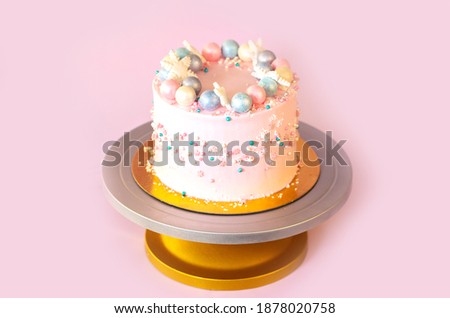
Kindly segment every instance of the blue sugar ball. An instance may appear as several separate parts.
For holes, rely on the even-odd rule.
[[[175,49],[175,55],[177,55],[177,57],[181,59],[190,54],[190,51],[187,49],[183,47],[182,47]]]
[[[257,58],[257,62],[263,64],[267,65],[271,65],[272,63],[276,58],[275,54],[271,51],[269,50],[265,50],[258,53]]]
[[[185,78],[182,83],[183,86],[189,86],[193,88],[197,96],[199,94],[202,88],[202,85],[199,79],[193,76],[188,76],[190,77]]]
[[[258,83],[259,86],[263,87],[265,91],[267,96],[273,96],[277,92],[278,86],[277,82],[274,80],[268,77],[263,77]]]
[[[166,80],[168,76],[169,72],[169,71],[165,69],[161,69],[157,75],[158,78],[162,81]]]
[[[235,94],[232,98],[231,102],[231,106],[233,110],[239,113],[244,113],[248,111],[249,111],[252,106],[253,103],[251,97],[245,93],[240,92]]]
[[[211,90],[207,90],[202,93],[198,101],[200,105],[203,109],[212,111],[213,110],[217,109],[220,105],[220,98]]]
[[[203,67],[203,63],[201,59],[197,56],[198,55],[193,54],[188,55],[190,56],[191,60],[189,68],[191,70],[194,72],[196,72],[200,71]]]
[[[237,56],[238,54],[239,45],[236,41],[232,40],[227,40],[223,42],[222,47],[222,53],[223,57],[227,58],[233,58]]]

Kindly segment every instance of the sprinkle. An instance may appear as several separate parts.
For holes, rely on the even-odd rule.
[[[205,67],[203,71],[205,72],[203,73],[208,73],[208,71],[209,71],[207,67]]]
[[[266,109],[270,109],[270,105],[266,105],[265,107]]]
[[[249,144],[251,146],[255,145],[254,144],[254,141],[250,141]]]
[[[163,133],[159,133],[159,136],[162,137],[163,135]]]
[[[280,138],[278,137],[276,137],[276,141],[280,141]]]
[[[189,143],[190,145],[194,145],[194,141],[191,140]]]
[[[184,198],[186,195],[186,191],[182,191],[182,193],[181,193]]]
[[[243,168],[238,168],[238,170],[236,170],[240,173],[243,172]]]
[[[172,149],[172,146],[168,146],[167,149],[170,150]]]
[[[281,142],[280,141],[279,146],[283,147],[284,146],[284,142]]]
[[[159,72],[159,70],[155,70],[157,71],[154,73],[158,74]]]
[[[231,117],[227,116],[226,119],[226,121],[231,121]]]
[[[210,157],[210,159],[209,157],[210,161],[214,161],[214,157]]]
[[[237,61],[235,64],[236,67],[239,67],[240,65]]]
[[[200,107],[199,109],[198,107],[196,111],[198,112],[196,113],[198,113],[202,112],[201,111]]]

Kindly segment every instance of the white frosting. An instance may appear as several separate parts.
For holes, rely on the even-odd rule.
[[[296,96],[295,90],[279,93],[287,96],[267,99],[266,103],[271,105],[269,109],[262,105],[248,113],[240,114],[232,113],[224,107],[212,112],[202,111],[196,112],[197,106],[183,107],[163,99],[159,93],[159,82],[156,78],[153,85],[154,104],[153,120],[155,147],[154,157],[157,162],[161,161],[165,151],[168,155],[168,164],[161,166],[154,165],[153,171],[165,185],[187,196],[216,201],[239,201],[267,196],[284,188],[296,175],[297,165],[286,166],[286,162],[294,158],[294,143],[290,146],[288,141],[298,140],[297,127],[298,118]],[[274,141],[278,137],[277,145],[271,147],[271,156],[276,163],[273,167],[265,162],[263,146],[249,146],[249,149],[259,152],[259,162],[253,166],[242,166],[241,161],[252,160],[237,149],[232,150],[231,165],[223,164],[216,166],[209,166],[202,160],[209,161],[209,157],[204,156],[202,146],[208,141],[217,141],[225,146],[233,141],[239,141],[239,149],[243,142],[250,141],[259,142],[263,140],[265,133],[270,133],[270,138]],[[230,79],[229,75],[240,70],[230,71],[217,64],[210,64],[209,69],[215,71],[198,77],[202,79],[203,90],[212,88],[212,82],[229,83],[226,90],[230,92],[244,91],[248,85],[256,83],[247,70],[236,78]],[[200,162],[196,167],[189,162],[189,147],[180,147],[179,156],[186,161],[184,166],[177,165],[174,159],[174,149],[168,150],[163,141],[171,141],[178,132],[183,140],[188,140],[189,133],[194,133],[195,147],[192,156]],[[228,159],[225,154],[214,158],[224,162]],[[278,155],[280,147],[284,149],[284,155]],[[279,142],[284,142],[285,146],[280,146]],[[232,120],[226,121],[227,115]],[[210,78],[209,82],[204,80]]]

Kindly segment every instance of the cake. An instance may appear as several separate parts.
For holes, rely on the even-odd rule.
[[[161,61],[161,66],[153,81],[152,137],[153,143],[153,154],[147,169],[157,176],[162,183],[182,196],[211,201],[245,201],[269,196],[288,186],[298,172],[298,130],[297,81],[286,59],[278,58],[271,50],[263,49],[259,40],[240,44],[233,40],[226,40],[220,45],[213,43],[206,44],[200,52],[185,40],[182,47],[170,51]]]

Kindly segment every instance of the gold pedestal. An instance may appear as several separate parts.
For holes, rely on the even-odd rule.
[[[307,232],[283,239],[260,243],[235,245],[202,243],[183,240],[160,234],[147,230],[145,240],[148,258],[156,268],[167,276],[175,280],[195,287],[214,290],[235,290],[253,288],[274,282],[284,277],[296,269],[305,258],[307,249]]]

